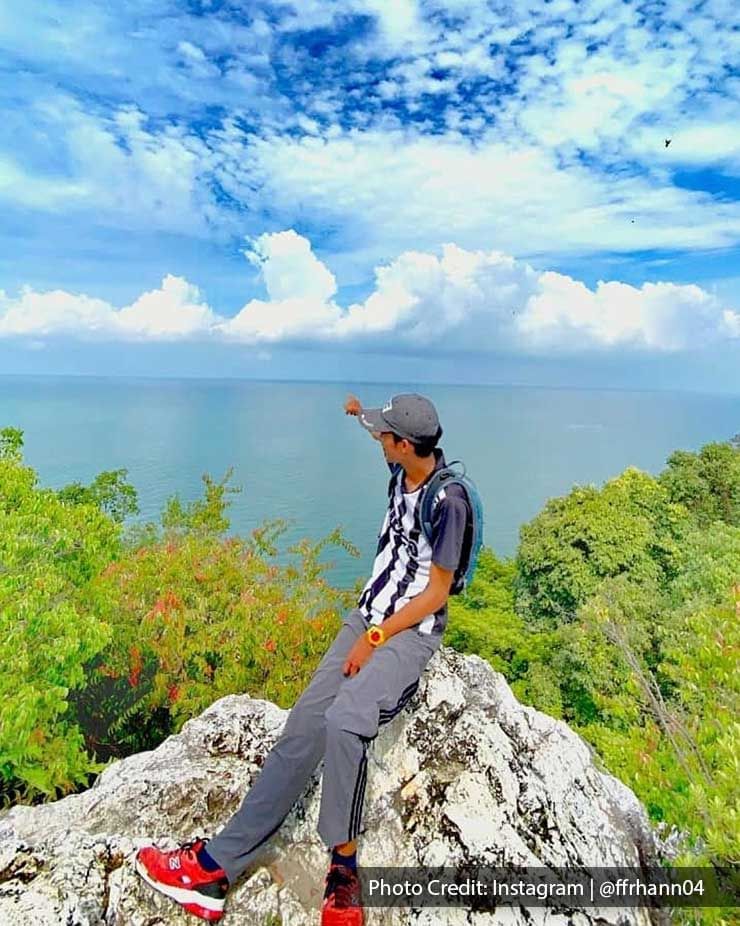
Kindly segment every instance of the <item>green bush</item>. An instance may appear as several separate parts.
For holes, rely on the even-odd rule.
[[[82,665],[102,650],[110,636],[110,626],[82,605],[80,595],[86,583],[111,562],[120,550],[120,527],[91,502],[67,506],[53,490],[38,488],[36,473],[22,462],[22,432],[8,428],[0,432],[0,690],[3,709],[0,718],[0,797],[6,802],[14,795],[52,795],[69,791],[85,781],[99,766],[84,752],[82,731],[68,715],[69,694],[86,682]]]
[[[119,755],[151,747],[222,695],[244,692],[289,708],[302,691],[339,628],[341,612],[351,603],[349,593],[336,591],[327,582],[321,555],[331,545],[351,549],[337,531],[319,543],[302,542],[292,549],[290,562],[277,564],[277,542],[285,526],[277,522],[263,526],[246,539],[224,537],[202,528],[174,530],[168,518],[169,528],[147,538],[147,545],[131,547],[116,563],[110,565],[86,589],[87,603],[112,627],[108,643],[87,667],[89,684],[77,700],[78,717],[88,735],[88,746],[102,755]]]
[[[339,615],[354,596],[331,588],[326,579],[325,551],[336,547],[357,554],[337,530],[318,543],[301,542],[282,556],[277,544],[285,526],[277,522],[262,526],[246,540],[226,537],[230,471],[220,483],[204,475],[204,496],[187,505],[175,496],[167,502],[160,523],[123,526],[124,517],[137,511],[135,490],[127,483],[125,469],[102,473],[88,487],[76,482],[57,491],[39,487],[36,474],[22,460],[23,435],[18,429],[0,430],[0,655],[0,801],[51,798],[86,785],[105,759],[152,747],[221,695],[244,692],[290,706],[306,683],[339,626]]]

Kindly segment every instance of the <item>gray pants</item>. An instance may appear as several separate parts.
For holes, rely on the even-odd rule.
[[[280,738],[265,759],[264,765],[237,812],[208,844],[208,853],[223,867],[231,884],[250,865],[271,835],[275,833],[304,788],[323,756],[324,766],[318,832],[328,848],[354,840],[360,830],[367,772],[367,751],[380,726],[396,716],[417,689],[422,672],[441,643],[442,634],[420,634],[415,626],[396,634],[374,651],[365,665],[352,677],[343,675],[342,666],[352,646],[368,625],[360,610],[354,609],[347,614],[340,630],[300,698],[292,708]]]

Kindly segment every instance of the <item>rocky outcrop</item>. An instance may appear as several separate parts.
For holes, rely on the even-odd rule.
[[[630,790],[597,768],[590,750],[566,725],[517,702],[503,677],[477,656],[463,656],[443,646],[430,663],[413,703],[377,736],[372,753],[359,858],[360,865],[433,866],[476,862],[482,865],[603,866],[656,864],[656,845],[642,807]],[[222,698],[156,749],[110,765],[90,790],[41,807],[15,807],[0,819],[0,923],[7,926],[173,926],[197,922],[139,880],[131,864],[137,847],[154,841],[165,847],[216,831],[236,809],[285,721],[286,713],[270,703],[243,695]],[[224,923],[301,925],[316,924],[328,854],[317,834],[320,768],[261,859],[230,892]],[[367,912],[369,926],[413,924],[600,924],[650,924],[647,910],[585,909],[565,915],[546,909],[509,907],[490,913],[451,909],[374,909]]]

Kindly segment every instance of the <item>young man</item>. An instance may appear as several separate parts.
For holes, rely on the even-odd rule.
[[[391,472],[387,510],[379,536],[372,574],[307,687],[291,711],[283,731],[238,811],[211,841],[197,840],[170,852],[147,847],[137,853],[137,870],[147,882],[204,920],[215,921],[222,917],[226,890],[250,864],[282,822],[323,757],[324,767],[318,830],[326,846],[333,850],[322,904],[322,926],[361,926],[363,918],[356,867],[356,841],[360,831],[367,773],[367,750],[382,726],[398,714],[417,689],[420,676],[441,643],[447,616],[446,602],[470,535],[472,516],[464,489],[455,484],[439,492],[433,506],[431,543],[422,530],[419,505],[422,487],[446,461],[437,444],[442,432],[433,403],[418,394],[395,395],[382,409],[363,409],[357,399],[350,395],[344,409],[378,440]]]

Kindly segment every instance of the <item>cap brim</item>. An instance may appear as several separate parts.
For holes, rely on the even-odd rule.
[[[389,430],[388,426],[383,417],[381,408],[375,409],[362,409],[358,417],[360,424],[370,432],[380,432]]]

